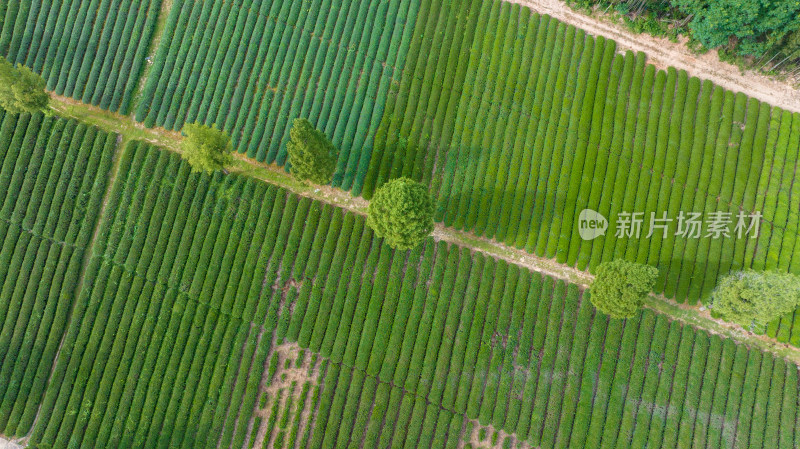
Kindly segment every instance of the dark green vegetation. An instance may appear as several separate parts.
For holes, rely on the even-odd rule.
[[[784,186],[793,186],[800,136],[800,115],[788,113],[672,70],[658,71],[645,64],[644,55],[617,55],[614,44],[515,5],[498,2],[388,2],[372,9],[369,2],[310,1],[263,3],[259,14],[241,14],[247,4],[207,1],[173,5],[167,26],[175,39],[162,41],[138,116],[147,123],[179,128],[185,119],[217,124],[230,132],[236,149],[258,159],[283,164],[291,119],[300,115],[325,132],[341,151],[332,184],[369,197],[386,180],[406,176],[430,185],[436,203],[436,220],[593,272],[600,262],[622,258],[659,267],[658,292],[692,302],[707,298],[720,275],[742,268],[800,271],[797,231],[800,195],[783,194]],[[612,218],[621,211],[666,212],[674,220],[679,210],[705,212],[765,212],[760,240],[724,239],[709,241],[679,238],[617,239],[612,234],[588,243],[578,238],[574,217],[586,206]],[[217,52],[192,36],[221,36],[223,44]],[[213,28],[194,28],[207,17],[219,17]],[[343,36],[350,39],[348,47],[338,46]],[[363,75],[354,82],[340,75]]]
[[[772,0],[566,0],[569,4],[584,8],[601,7],[605,12],[612,8],[624,17],[624,22],[637,32],[648,32],[653,34],[675,36],[683,33],[690,38],[690,45],[706,49],[719,49],[723,58],[727,59],[733,56],[746,56],[743,62],[751,68],[797,74],[800,58],[800,4],[792,1]]]
[[[309,181],[321,185],[330,183],[335,169],[337,151],[325,134],[315,129],[307,119],[299,118],[294,120],[290,133],[290,138],[287,144],[287,151],[289,158],[290,170],[293,176],[302,181]]]
[[[673,70],[659,71],[645,64],[644,55],[617,55],[614,42],[585,36],[582,31],[507,3],[484,2],[468,11],[434,2],[425,13],[424,33],[415,34],[399,89],[390,95],[365,183],[365,191],[395,176],[410,176],[429,183],[437,203],[436,218],[447,225],[473,232],[593,272],[599,263],[621,258],[659,268],[656,291],[681,300],[705,300],[720,276],[744,267],[800,272],[798,229],[800,202],[794,181],[800,138],[800,114],[792,114],[724,90]],[[674,236],[678,222],[673,221],[666,239],[658,232],[650,238],[615,238],[613,228],[604,236],[588,243],[579,238],[575,218],[584,207],[594,209],[613,221],[621,211],[654,212],[676,219],[681,211],[733,213],[763,211],[764,217],[759,238],[688,239]],[[799,336],[789,317],[770,333],[797,343]],[[448,27],[465,32],[451,34]]]
[[[186,137],[181,146],[182,157],[187,160],[193,171],[211,173],[217,170],[223,170],[234,161],[231,152],[231,141],[228,135],[214,127],[193,123],[184,125],[183,132]]]
[[[658,273],[654,267],[630,262],[621,259],[603,263],[598,267],[596,277],[591,287],[591,299],[594,306],[602,312],[613,318],[630,318],[636,315],[643,304],[645,299],[653,289]],[[793,311],[793,307],[783,313]]]
[[[45,83],[41,76],[24,66],[12,64],[0,55],[0,107],[14,113],[30,113],[41,112],[47,108],[49,100],[49,96],[45,89]]]
[[[380,187],[369,205],[367,223],[376,233],[380,237],[384,238],[387,244],[397,249],[406,250],[414,247],[430,235],[434,228],[433,213],[430,197],[427,188],[419,183],[408,178],[398,178],[385,183]]]
[[[748,270],[728,275],[723,278],[711,296],[711,305],[715,314],[727,321],[738,323],[746,328],[758,328],[793,310],[800,305],[800,277],[791,274],[770,272],[756,272]]]
[[[7,0],[0,3],[0,55],[6,56],[9,61],[25,65],[42,74],[46,81],[48,89],[60,94],[115,111],[127,112],[145,63],[145,59],[161,5],[161,0]]]

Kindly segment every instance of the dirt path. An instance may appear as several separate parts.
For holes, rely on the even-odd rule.
[[[800,112],[800,91],[792,87],[789,83],[774,80],[753,71],[742,72],[739,68],[731,64],[720,61],[716,51],[711,51],[702,55],[692,53],[685,44],[685,38],[678,43],[644,34],[636,34],[619,24],[613,23],[602,15],[589,16],[572,9],[560,0],[505,0],[528,7],[537,12],[549,15],[563,22],[574,25],[593,35],[600,35],[617,41],[619,51],[631,50],[645,52],[648,62],[663,70],[670,66],[687,71],[690,76],[711,80],[717,85],[735,92],[742,92],[757,99],[793,112]]]

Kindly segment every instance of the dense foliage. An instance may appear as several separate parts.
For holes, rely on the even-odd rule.
[[[672,0],[681,10],[692,18],[689,26],[693,36],[708,48],[726,47],[741,55],[761,56],[781,45],[785,37],[800,30],[800,1],[790,0]]]
[[[292,117],[306,117],[340,149],[331,184],[371,198],[376,188],[392,178],[409,177],[431,187],[436,220],[592,272],[602,262],[622,258],[659,267],[656,291],[689,302],[706,301],[720,273],[749,268],[800,272],[800,252],[795,251],[800,193],[794,143],[800,140],[800,117],[669,69],[661,72],[646,64],[644,54],[617,55],[614,41],[588,36],[578,29],[511,3],[470,0],[458,4],[395,0],[376,10],[368,0],[351,2],[323,1],[318,8],[305,8],[303,2],[225,2],[180,0],[172,3],[151,67],[145,74],[137,118],[179,130],[186,121],[216,125],[230,134],[234,148],[260,160],[285,164]],[[145,63],[143,52],[160,2],[76,1],[80,8],[46,8],[41,1],[25,0],[4,5],[0,50],[44,73],[49,85],[73,85],[75,97],[82,86],[94,79],[98,92],[80,93],[85,101],[130,97],[136,82],[98,84],[121,61],[134,72]],[[657,234],[653,239],[619,239],[612,232],[591,242],[579,239],[574,217],[588,207],[611,219],[622,210],[677,217],[678,211],[738,213],[737,204],[746,212],[765,212],[758,240],[728,238],[709,242]],[[769,334],[800,344],[800,313],[770,327]],[[670,2],[632,0],[613,4],[633,11],[648,10],[675,13]],[[41,38],[62,22],[71,36],[46,46]],[[142,32],[139,44],[116,42],[117,37]],[[121,51],[112,62],[101,47],[106,41]],[[785,55],[769,52],[763,61],[783,62]],[[794,2],[784,2],[773,12],[790,11]],[[52,63],[65,58],[73,58],[76,67]],[[800,41],[796,34],[787,34],[782,41]],[[322,14],[330,6],[341,14]]]
[[[719,49],[725,59],[735,56],[748,56],[736,60],[754,69],[780,70],[787,69],[796,74],[797,64],[800,59],[800,4],[795,1],[773,0],[566,0],[571,4],[582,8],[603,7],[604,12],[612,8],[623,17],[626,24],[636,32],[646,32],[657,35],[667,35],[674,38],[679,34],[686,34],[690,39],[690,45],[698,44],[700,48]]]
[[[176,155],[134,141],[122,152],[116,137],[79,123],[36,114],[3,114],[0,131],[0,434],[30,436],[30,444],[46,447],[250,447],[258,434],[277,432],[264,447],[460,447],[479,424],[512,434],[505,447],[792,447],[798,439],[798,371],[793,364],[644,310],[620,321],[595,312],[590,291],[460,247],[428,239],[407,251],[395,251],[362,217],[241,176],[196,173]],[[409,177],[431,188],[437,220],[600,274],[602,262],[621,259],[660,267],[655,290],[697,301],[712,289],[719,274],[747,268],[800,272],[800,182],[796,182],[800,117],[671,70],[657,71],[639,54],[616,55],[616,45],[514,4],[493,1],[255,1],[175,0],[137,108],[140,119],[178,129],[187,121],[219,126],[233,137],[235,148],[257,159],[284,164],[290,117],[306,117],[340,148],[332,184],[381,200],[376,187]],[[113,0],[52,2],[0,1],[0,52],[41,72],[54,90],[112,109],[131,104],[161,3]],[[760,211],[765,215],[758,239],[621,239],[609,234],[588,243],[576,237],[575,216],[586,207],[612,218],[619,212]],[[275,345],[289,342],[319,358],[317,386],[292,407],[262,420],[261,387],[276,369]],[[800,342],[798,327],[787,314],[767,329],[783,341]],[[644,283],[647,273],[630,284],[613,284],[620,292]],[[110,189],[105,188],[112,166],[120,168]],[[289,420],[306,415],[312,424]]]
[[[225,170],[233,161],[231,142],[230,138],[226,133],[215,128],[200,124],[191,123],[184,126],[183,132],[186,136],[181,146],[182,156],[190,165],[193,171],[210,173],[217,170]]]
[[[376,233],[380,237],[384,238],[387,244],[394,248],[404,250],[413,248],[428,236],[434,228],[433,215],[433,210],[429,193],[427,188],[419,183],[407,178],[398,178],[388,182],[377,190],[369,206],[367,223]]]
[[[655,266],[660,271],[654,290],[678,301],[706,302],[720,275],[745,268],[800,272],[800,252],[795,251],[800,220],[800,183],[796,182],[800,116],[734,93],[674,69],[659,70],[646,63],[645,54],[618,54],[615,42],[594,37],[554,19],[505,2],[468,2],[455,9],[423,3],[409,48],[408,61],[395,93],[390,94],[378,129],[362,192],[368,199],[385,181],[405,175],[431,187],[436,221],[595,273],[599,263],[620,259]],[[707,239],[705,222],[700,238],[677,237],[679,211],[701,213],[704,221],[714,212],[731,213],[730,237]],[[578,234],[577,217],[584,208],[597,211],[612,223],[606,235],[586,242]],[[617,237],[614,227],[620,212],[639,212],[644,217],[641,238]],[[784,341],[800,344],[800,312],[770,326],[768,333]],[[763,213],[758,238],[733,233],[738,213]],[[665,211],[671,221],[666,236],[659,232],[646,239],[651,213],[660,218]],[[466,31],[455,36],[446,31],[451,27]]]
[[[335,169],[336,157],[336,149],[324,133],[315,129],[307,119],[299,118],[294,120],[290,133],[290,138],[287,144],[288,161],[292,175],[302,181],[308,181],[318,184],[328,184],[331,180]]]
[[[659,267],[656,292],[689,302],[706,301],[720,273],[749,268],[800,272],[800,256],[794,256],[800,198],[794,143],[800,140],[800,117],[669,69],[661,72],[646,64],[644,54],[617,55],[615,42],[589,36],[578,29],[511,3],[471,0],[458,4],[393,0],[375,11],[369,1],[323,1],[318,8],[304,8],[302,2],[227,2],[179,0],[170,7],[150,71],[146,71],[137,119],[179,130],[186,121],[216,125],[231,135],[233,148],[259,160],[285,164],[292,117],[305,117],[340,149],[331,184],[371,198],[376,188],[392,178],[409,177],[430,187],[437,221],[593,272],[601,262],[622,258]],[[623,210],[676,217],[679,211],[738,213],[737,204],[746,212],[765,212],[758,240],[728,238],[711,241],[657,235],[651,239],[619,239],[612,232],[589,243],[579,239],[574,217],[588,207],[612,220]],[[9,3],[0,46],[15,56],[29,39],[37,47],[37,36],[49,28],[29,28],[27,19],[47,10],[35,0]],[[80,71],[33,68],[69,85],[72,76],[77,87],[113,69],[116,60],[96,69],[88,55],[81,60]],[[97,18],[115,14],[115,25],[124,14],[105,0],[86,2],[70,17],[67,8],[52,9],[48,19],[78,24],[97,7]],[[147,28],[158,2],[140,2],[121,34]],[[800,344],[800,313],[770,327],[769,334]],[[84,55],[81,42],[64,39],[63,44],[42,46],[33,59],[51,60],[48,52]],[[96,28],[103,26],[111,43],[118,34],[104,22],[83,20],[91,47]],[[665,2],[615,2],[632,10],[665,8]],[[104,86],[102,95],[129,95],[115,83]],[[140,54],[143,43],[126,49],[125,57]],[[764,60],[781,61],[786,57],[769,53]],[[322,16],[328,5],[341,13]]]
[[[737,323],[747,328],[764,326],[783,315],[793,311],[800,305],[800,277],[791,274],[772,272],[759,272],[747,270],[731,274],[723,278],[712,294],[711,301],[712,310],[723,319]]]
[[[639,311],[647,295],[653,290],[659,271],[654,267],[621,260],[616,261],[601,263],[597,269],[596,277],[591,286],[591,299],[593,304],[597,309],[613,318],[631,318]]]
[[[0,106],[12,113],[34,113],[44,111],[47,107],[49,100],[49,96],[45,90],[45,82],[40,76],[26,67],[19,64],[15,66],[0,55]]]
[[[190,166],[174,153],[157,150],[141,142],[130,142],[120,156],[120,170],[109,193],[102,219],[92,245],[92,256],[86,260],[69,325],[64,331],[58,359],[41,400],[41,410],[30,437],[32,443],[44,443],[54,447],[134,448],[179,447],[242,447],[276,325],[282,287],[272,286],[279,281],[267,273],[268,266],[278,274],[278,265],[270,259],[284,254],[285,245],[275,244],[281,213],[274,214],[276,188],[241,177],[192,173]]]

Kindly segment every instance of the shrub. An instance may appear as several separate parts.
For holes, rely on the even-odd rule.
[[[314,128],[308,120],[303,118],[293,120],[293,125],[290,131],[290,139],[287,145],[291,173],[301,181],[310,181],[317,184],[328,184],[332,178],[336,162],[336,149],[324,133]]]
[[[216,170],[225,170],[226,166],[232,163],[233,159],[231,152],[231,144],[230,137],[224,132],[212,127],[196,123],[185,125],[183,129],[187,139],[182,143],[183,157],[191,166],[193,171],[198,172],[204,171],[210,173]]]
[[[591,301],[597,309],[613,318],[632,318],[641,306],[646,295],[653,289],[658,273],[657,268],[622,260],[602,263],[598,268],[596,278],[591,288]]]
[[[0,106],[13,113],[33,113],[45,110],[49,101],[49,96],[45,90],[46,84],[43,78],[27,67],[19,64],[14,66],[0,55]]]
[[[387,183],[378,189],[369,207],[367,223],[379,237],[383,237],[388,245],[396,249],[406,250],[414,247],[433,231],[433,208],[430,196],[427,189],[422,185],[408,178],[398,178]]]
[[[772,272],[757,272],[748,270],[731,274],[723,278],[711,296],[711,306],[715,314],[728,321],[734,322],[746,327],[751,328],[763,326],[782,315],[793,311],[800,303],[800,277],[795,275]]]

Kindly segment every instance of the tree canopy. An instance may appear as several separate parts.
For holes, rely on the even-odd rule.
[[[653,290],[658,273],[655,267],[622,260],[615,260],[610,262],[606,262],[599,265],[595,279],[591,287],[591,301],[597,309],[613,318],[630,318],[634,316],[642,305],[647,295]]]
[[[689,25],[694,37],[707,48],[717,48],[724,47],[740,55],[749,55],[760,56],[781,42],[791,33],[800,28],[800,2],[796,0],[672,0],[680,9],[693,17]]]
[[[182,144],[182,157],[188,161],[193,171],[210,173],[216,170],[223,170],[233,162],[231,138],[225,133],[214,127],[196,123],[184,125],[183,131],[186,137]]]
[[[800,303],[800,277],[788,273],[766,272],[758,272],[750,270],[730,274],[722,279],[712,294],[711,299],[711,310],[722,319],[739,324],[747,328],[764,326],[775,319],[794,310]]]
[[[394,248],[404,250],[413,248],[433,231],[433,208],[430,196],[426,187],[419,183],[408,178],[399,178],[390,181],[381,186],[375,193],[368,209],[367,223],[379,237],[383,237],[387,243]]]
[[[33,113],[45,110],[49,102],[49,96],[45,90],[46,84],[42,77],[27,67],[19,64],[15,66],[0,55],[0,106],[12,113]]]
[[[298,179],[302,181],[308,181],[318,184],[328,184],[331,180],[335,169],[336,157],[336,148],[324,133],[314,128],[312,124],[305,118],[294,119],[290,134],[290,139],[287,145],[287,151],[289,156],[290,172]]]

